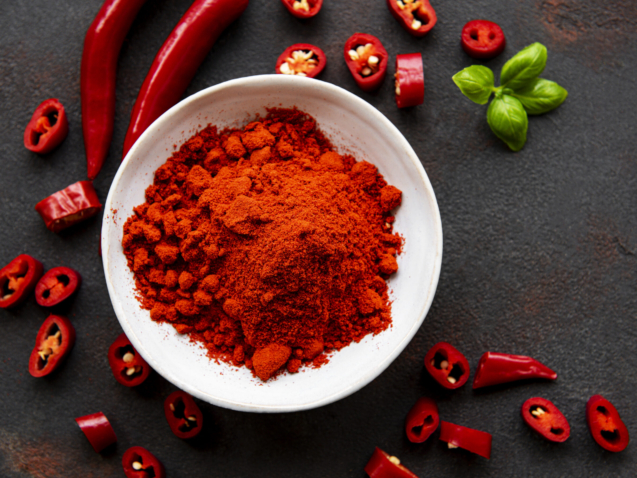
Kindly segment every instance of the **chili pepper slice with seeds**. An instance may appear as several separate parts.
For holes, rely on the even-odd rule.
[[[435,25],[437,21],[437,17],[435,11],[428,0],[387,0],[388,7],[392,15],[400,23],[403,28],[416,37],[421,37],[427,34]]]
[[[25,130],[24,137],[24,144],[26,148],[35,153],[41,154],[45,154],[50,152],[62,143],[68,134],[68,122],[64,107],[57,99],[52,98],[44,101],[37,107]]]
[[[128,387],[133,387],[139,385],[144,382],[150,373],[151,368],[143,358],[138,353],[134,348],[125,333],[121,333],[109,348],[108,355],[108,360],[114,376],[119,383]]]
[[[202,429],[203,423],[203,415],[191,396],[185,392],[181,391],[175,391],[167,397],[164,403],[164,409],[167,421],[173,433],[178,437],[184,439],[191,438],[199,434]]]
[[[35,209],[40,215],[44,221],[47,228],[53,232],[57,233],[71,226],[89,218],[97,214],[100,210],[102,206],[91,181],[79,181],[62,190],[55,193],[36,204]]]
[[[377,90],[383,82],[386,73],[388,56],[387,52],[378,38],[372,35],[361,33],[355,33],[346,42],[344,48],[344,53],[345,61],[358,86],[365,92],[371,92]]]
[[[405,423],[405,428],[406,434],[409,440],[414,443],[421,443],[427,440],[438,427],[440,421],[439,418],[438,407],[433,399],[426,397],[421,397],[407,415]]]
[[[43,272],[43,266],[39,261],[26,254],[21,254],[0,270],[0,308],[5,309],[15,307],[25,301],[28,296],[34,289]]]
[[[48,271],[39,281],[36,286],[35,291],[36,300],[38,304],[44,307],[52,307],[61,303],[73,295],[80,287],[82,279],[79,273],[68,267],[57,267]]]
[[[122,464],[124,472],[127,478],[165,478],[166,475],[164,466],[153,454],[144,448],[139,446],[135,446],[128,449],[124,454],[122,460]]]
[[[395,87],[395,97],[398,108],[415,106],[423,103],[425,90],[423,64],[421,52],[420,53],[407,54],[397,55],[396,60]]]
[[[370,478],[418,478],[417,476],[403,465],[397,457],[390,455],[379,448],[377,446],[372,456],[364,469]]]
[[[424,363],[426,368],[432,377],[443,387],[449,389],[456,389],[464,385],[468,380],[470,371],[469,364],[465,356],[449,343],[443,342],[439,342],[430,349],[425,357]]]
[[[491,352],[486,352],[480,359],[473,382],[473,389],[511,382],[524,379],[539,378],[543,378],[553,380],[557,379],[557,374],[552,370],[538,361],[530,357],[517,355],[513,355]]]
[[[506,45],[506,40],[503,31],[496,23],[485,20],[474,20],[469,22],[463,27],[461,35],[461,45],[465,52],[471,57],[481,59],[489,59],[497,56],[502,53]]]
[[[283,4],[292,15],[296,17],[301,19],[305,19],[310,18],[316,15],[320,10],[323,4],[323,0],[281,0]]]
[[[275,70],[277,74],[295,75],[313,78],[322,72],[326,65],[326,57],[324,52],[319,48],[313,45],[300,43],[301,44],[295,44],[287,48],[279,57],[276,63]]]
[[[486,432],[481,431],[443,421],[441,421],[441,427],[440,440],[447,443],[449,449],[461,448],[490,460],[492,444],[492,435]]]
[[[65,357],[69,354],[75,342],[76,335],[74,327],[66,317],[54,315],[50,315],[41,326],[36,337],[35,346],[30,356],[29,365],[29,373],[34,377],[38,378],[48,375],[60,366]]]
[[[549,441],[558,442],[564,442],[570,437],[570,426],[567,420],[558,408],[550,401],[540,397],[529,398],[522,406],[521,413],[524,421],[534,430]]]
[[[93,414],[77,418],[75,420],[97,454],[117,441],[117,438],[113,429],[110,423],[106,417],[101,411]]]
[[[614,405],[609,401],[600,395],[594,395],[588,401],[586,407],[586,416],[589,429],[591,434],[596,442],[604,449],[611,452],[618,452],[622,451],[628,446],[629,440],[629,434],[627,428]]]

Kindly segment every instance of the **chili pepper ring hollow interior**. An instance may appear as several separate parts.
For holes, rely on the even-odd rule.
[[[142,135],[128,153],[113,182],[106,202],[102,233],[102,255],[108,289],[118,320],[136,350],[154,370],[181,389],[200,399],[222,407],[251,412],[288,412],[314,408],[334,402],[359,390],[383,372],[408,344],[421,325],[432,303],[439,277],[442,257],[442,228],[437,202],[430,182],[417,156],[407,141],[391,122],[371,105],[341,88],[318,80],[285,75],[263,75],[229,81],[206,89],[180,102],[157,119]],[[388,282],[392,304],[392,327],[378,334],[366,336],[363,340],[330,355],[328,363],[316,369],[306,367],[296,374],[284,373],[265,383],[252,375],[248,369],[210,360],[202,348],[177,332],[170,324],[153,322],[138,301],[134,278],[122,249],[123,224],[136,206],[144,202],[145,189],[152,183],[155,170],[185,141],[208,124],[236,128],[242,127],[258,115],[265,116],[269,107],[297,108],[311,116],[340,154],[351,154],[359,161],[367,161],[375,165],[388,182],[403,191],[402,204],[396,211],[395,231],[404,236],[404,250],[398,257],[399,270]]]

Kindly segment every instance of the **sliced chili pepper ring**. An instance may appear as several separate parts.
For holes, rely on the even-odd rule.
[[[57,233],[73,225],[89,218],[97,214],[100,210],[102,206],[91,181],[79,181],[62,190],[55,193],[36,204],[35,209],[40,215],[44,221],[47,228],[53,232]]]
[[[506,45],[506,40],[503,31],[496,23],[485,20],[474,20],[467,23],[463,28],[461,35],[461,45],[465,52],[471,57],[481,59],[489,59],[498,56],[504,49]]]
[[[119,383],[128,387],[133,387],[139,385],[144,382],[150,373],[151,368],[143,358],[138,353],[134,348],[124,332],[118,336],[118,338],[110,345],[108,353],[108,361],[114,376]]]
[[[361,33],[355,33],[346,42],[344,48],[344,55],[345,61],[349,69],[357,84],[363,91],[370,92],[377,90],[383,82],[386,72],[388,55],[380,40],[372,35]]]
[[[39,261],[26,254],[21,254],[0,270],[0,308],[12,308],[24,302],[28,296],[34,289],[43,272],[43,266]]]
[[[443,387],[449,389],[456,389],[464,385],[468,380],[470,371],[469,364],[465,356],[449,343],[443,342],[439,342],[430,349],[425,357],[424,363],[426,368],[432,377]]]
[[[122,458],[122,464],[124,472],[127,478],[166,478],[165,469],[162,463],[150,452],[144,448],[139,446],[135,446],[128,449],[124,454]]]
[[[570,437],[570,426],[567,420],[558,408],[550,401],[540,397],[533,397],[524,402],[521,409],[521,413],[525,423],[542,436],[548,440],[555,442],[564,442]]]
[[[24,144],[26,148],[33,152],[40,154],[45,154],[50,152],[62,143],[68,133],[68,122],[64,107],[57,99],[51,98],[41,103],[36,109],[32,117],[25,130],[24,137]]]
[[[72,269],[67,267],[57,267],[48,271],[39,281],[36,286],[35,291],[36,300],[38,304],[44,307],[52,307],[61,303],[73,295],[79,289],[82,280],[80,274]]]
[[[422,56],[420,53],[407,54],[397,55],[396,60],[395,87],[395,97],[397,105],[400,108],[415,106],[423,103],[425,90]]]
[[[279,74],[302,76],[313,78],[320,74],[326,66],[326,55],[321,49],[313,45],[300,43],[292,45],[285,50],[279,57],[276,63],[275,72]]]
[[[29,363],[29,372],[32,376],[37,378],[45,376],[56,370],[70,352],[74,344],[76,336],[74,327],[66,317],[54,315],[50,315],[41,326],[36,337],[35,346],[31,353]]]
[[[301,19],[305,19],[310,18],[316,15],[320,10],[323,4],[323,0],[281,0],[283,4],[292,15],[296,17]]]
[[[586,407],[586,416],[589,429],[592,436],[599,445],[606,450],[612,452],[618,452],[622,451],[628,446],[629,440],[629,434],[627,428],[614,405],[609,401],[600,395],[594,395],[588,401]]]
[[[176,436],[183,439],[191,438],[199,434],[202,429],[203,423],[203,414],[190,395],[182,391],[175,391],[167,397],[164,403],[164,409],[167,421],[171,429]]]
[[[93,414],[77,418],[75,420],[95,451],[98,453],[117,441],[117,438],[111,425],[105,415],[101,411]]]
[[[409,440],[414,443],[421,443],[427,440],[438,427],[440,421],[439,418],[438,407],[433,399],[426,397],[421,397],[407,415],[405,423],[405,428],[406,434]]]
[[[519,380],[535,378],[541,378],[553,380],[557,379],[557,374],[552,370],[535,359],[526,356],[505,354],[493,352],[486,352],[480,359],[473,382],[473,389],[506,383]]]
[[[492,442],[492,435],[486,432],[481,431],[443,421],[441,421],[441,426],[440,441],[447,442],[449,449],[458,448],[462,448],[490,460]]]
[[[435,25],[437,21],[437,16],[433,8],[428,0],[387,0],[388,7],[392,15],[400,23],[403,28],[416,37],[421,37],[427,34]]]
[[[372,456],[364,469],[370,478],[418,478],[417,476],[403,465],[397,457],[390,455],[379,448],[377,446]]]

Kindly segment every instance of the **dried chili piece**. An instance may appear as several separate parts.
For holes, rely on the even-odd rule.
[[[94,450],[98,453],[117,441],[117,438],[113,429],[110,423],[106,417],[101,411],[93,414],[80,417],[75,419],[78,425],[89,441]]]
[[[567,420],[558,408],[550,401],[540,397],[529,398],[522,406],[521,413],[524,421],[535,431],[548,440],[555,442],[564,442],[570,437],[570,426]]]
[[[437,17],[435,11],[428,0],[387,0],[388,7],[392,15],[400,23],[403,28],[416,37],[421,37],[427,34],[435,25],[437,21]]]
[[[326,65],[326,57],[324,52],[319,48],[310,44],[299,43],[290,46],[280,55],[276,63],[275,70],[277,74],[283,74],[301,76],[313,78],[322,72]]]
[[[385,49],[379,39],[372,35],[361,33],[355,33],[346,42],[344,48],[344,55],[345,61],[349,69],[357,84],[363,91],[370,92],[377,90],[382,83],[386,75],[388,55]]]
[[[617,410],[612,403],[600,395],[594,395],[588,401],[586,407],[586,416],[589,429],[591,434],[596,442],[603,448],[611,452],[619,452],[624,450],[627,446],[629,442],[629,433]]]
[[[68,267],[57,267],[48,271],[39,281],[36,286],[35,291],[36,300],[38,304],[44,307],[52,307],[61,303],[73,295],[80,287],[82,279],[79,273]]]
[[[323,4],[323,0],[281,0],[283,4],[292,15],[296,17],[301,19],[305,19],[310,18],[316,15],[320,10]]]
[[[29,373],[35,378],[46,376],[58,368],[64,359],[70,352],[75,342],[76,335],[74,327],[66,317],[55,315],[50,315],[41,326],[36,337],[35,346],[31,353],[29,363]]]
[[[6,309],[17,306],[23,302],[34,289],[43,272],[43,266],[39,261],[26,254],[21,254],[0,270],[0,308]]]
[[[97,214],[100,210],[102,206],[91,181],[79,181],[62,190],[55,193],[36,204],[35,209],[40,215],[44,221],[47,228],[53,232],[57,233],[73,225],[89,218]]]
[[[114,376],[119,383],[128,387],[133,387],[139,385],[144,382],[150,373],[151,368],[143,358],[138,353],[134,348],[124,332],[118,336],[118,338],[110,345],[108,353],[108,360]]]
[[[414,443],[421,443],[427,440],[438,427],[440,421],[439,418],[438,407],[433,399],[426,397],[421,397],[407,415],[405,423],[405,428],[406,434],[409,440]]]
[[[370,478],[419,478],[402,464],[398,458],[390,455],[379,448],[377,446],[372,456],[364,469]]]
[[[430,349],[426,355],[424,362],[426,368],[433,378],[443,387],[449,389],[457,389],[466,383],[469,377],[470,370],[468,361],[463,354],[450,344],[445,342],[439,342]]]
[[[395,87],[395,97],[398,108],[415,106],[423,103],[425,90],[423,64],[421,53],[406,54],[397,55],[396,60]]]
[[[50,152],[62,143],[68,134],[68,122],[64,107],[57,99],[52,98],[44,101],[37,107],[25,130],[24,137],[24,144],[26,148],[33,152],[40,154],[45,154]]]
[[[184,439],[191,438],[199,434],[202,429],[203,423],[203,415],[191,396],[185,392],[181,391],[175,391],[167,397],[164,403],[164,409],[167,421],[173,433],[178,437]]]
[[[543,378],[553,380],[557,379],[557,374],[552,370],[538,361],[530,357],[517,355],[513,355],[491,352],[486,352],[481,358],[478,364],[473,384],[473,389],[495,385],[524,379],[539,378]]]
[[[461,35],[461,43],[462,47],[467,54],[474,58],[483,59],[489,59],[498,56],[504,49],[506,45],[506,40],[503,31],[496,23],[485,20],[474,20],[467,23],[463,28]]]
[[[164,466],[153,454],[144,448],[139,446],[135,446],[127,449],[122,458],[122,464],[124,472],[127,478],[165,478],[166,475]]]
[[[441,427],[440,440],[447,443],[450,449],[461,448],[490,460],[492,442],[492,435],[486,432],[481,431],[443,421],[441,421]]]

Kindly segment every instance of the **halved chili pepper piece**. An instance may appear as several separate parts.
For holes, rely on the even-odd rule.
[[[68,133],[68,122],[64,107],[57,99],[53,98],[44,101],[37,107],[32,117],[25,130],[24,137],[24,144],[26,148],[33,152],[40,154],[45,154],[50,152],[62,143]]]
[[[433,399],[426,397],[421,397],[407,415],[405,423],[405,428],[406,434],[409,440],[414,443],[421,443],[427,440],[438,427],[440,421],[439,418],[438,407]]]
[[[57,369],[64,359],[70,352],[75,342],[76,335],[74,327],[66,317],[55,315],[50,315],[41,326],[36,337],[35,346],[31,353],[29,363],[29,372],[32,376],[37,378],[45,376]]]
[[[490,460],[492,442],[492,435],[486,432],[481,431],[443,421],[441,421],[441,427],[440,440],[447,443],[450,449],[461,448]]]
[[[398,108],[415,106],[423,103],[425,90],[423,64],[421,53],[406,54],[397,55],[396,60],[395,87],[395,97]]]
[[[175,391],[167,397],[164,403],[164,409],[167,421],[173,433],[178,437],[184,439],[191,438],[199,434],[202,429],[203,423],[203,415],[191,396],[185,392],[181,391]]]
[[[301,19],[305,19],[310,18],[316,15],[320,10],[323,4],[323,0],[281,0],[283,4],[293,16]]]
[[[496,23],[485,20],[474,20],[467,23],[463,28],[461,35],[461,44],[465,52],[471,57],[481,59],[489,59],[497,56],[505,49],[506,41],[503,31]]]
[[[596,442],[603,448],[611,452],[619,452],[624,450],[627,446],[629,442],[629,433],[617,410],[612,403],[600,395],[594,395],[588,401],[586,407],[586,417],[590,432]]]
[[[539,378],[543,378],[553,380],[557,379],[557,374],[552,370],[538,361],[530,357],[517,355],[513,355],[491,352],[486,352],[481,358],[478,364],[473,384],[473,389],[505,383],[524,379]]]
[[[26,254],[21,254],[0,270],[0,308],[9,308],[14,307],[22,303],[34,289],[43,272],[43,266],[39,261]]]
[[[430,349],[425,357],[424,363],[426,368],[433,378],[443,387],[449,389],[457,389],[466,383],[469,377],[470,369],[469,364],[465,356],[449,343],[443,342],[439,342]]]
[[[349,69],[357,84],[363,91],[370,92],[377,90],[383,82],[387,68],[388,54],[379,39],[372,35],[361,33],[355,33],[346,42],[344,48],[344,55],[345,61]]]
[[[128,387],[133,387],[139,385],[144,382],[150,373],[151,368],[143,358],[138,353],[134,348],[125,333],[121,333],[109,348],[108,355],[108,360],[114,376],[119,383]]]
[[[435,11],[428,0],[387,0],[387,4],[392,16],[397,19],[403,28],[416,37],[421,37],[427,34],[435,25],[437,21],[437,17]]]
[[[326,65],[326,57],[323,51],[319,48],[313,45],[300,43],[301,44],[295,44],[287,48],[279,57],[276,64],[275,70],[277,74],[282,74],[302,76],[310,78],[313,78],[322,72]]]
[[[36,286],[35,291],[36,300],[38,304],[44,307],[52,307],[61,303],[73,295],[80,287],[82,279],[79,273],[68,267],[57,267],[48,271],[39,281]]]
[[[390,455],[379,448],[377,446],[372,456],[364,469],[370,478],[418,478],[417,476],[403,465],[397,457]]]
[[[98,453],[117,441],[117,438],[113,429],[110,423],[106,417],[101,411],[93,414],[77,418],[75,420],[90,443],[94,450]]]
[[[533,397],[524,402],[521,409],[522,416],[525,422],[535,431],[548,440],[555,442],[564,442],[570,437],[570,426],[567,420],[557,407],[550,401],[540,397]]]
[[[124,472],[127,478],[166,478],[165,469],[162,463],[150,452],[144,448],[139,446],[135,446],[128,449],[124,454],[122,460],[122,464]]]
[[[55,193],[36,204],[35,209],[40,215],[44,221],[47,228],[53,232],[57,233],[73,225],[89,218],[97,214],[100,210],[102,206],[91,181],[79,181],[62,190]]]

